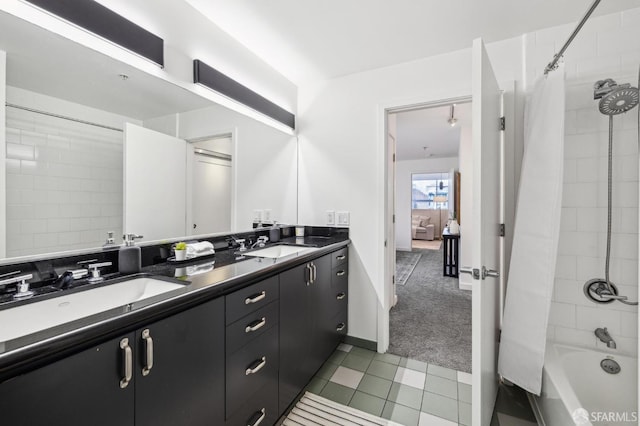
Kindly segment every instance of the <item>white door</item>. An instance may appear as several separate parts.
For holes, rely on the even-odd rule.
[[[124,233],[135,233],[143,236],[146,241],[186,236],[186,158],[187,148],[184,140],[128,123],[125,125],[124,150]]]
[[[473,426],[489,426],[497,394],[497,341],[499,333],[499,280],[492,271],[500,271],[500,148],[501,133],[499,123],[501,108],[501,94],[483,43],[480,38],[473,41],[472,56],[472,138],[473,166],[472,203],[474,239],[472,243],[472,266],[473,270],[472,293],[472,410]]]
[[[231,161],[227,159],[217,158],[196,153],[194,159],[192,189],[192,235],[217,233],[231,231]]]

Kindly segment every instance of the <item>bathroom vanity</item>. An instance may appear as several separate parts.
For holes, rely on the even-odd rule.
[[[272,425],[282,415],[347,333],[348,267],[348,234],[341,234],[274,257],[250,256],[251,252],[221,251],[215,254],[215,267],[197,269],[197,259],[183,264],[157,263],[143,268],[144,275],[183,285],[178,288],[76,320],[0,343],[0,411],[3,423],[14,425],[241,425]],[[94,291],[113,284],[107,281],[96,289],[79,289],[77,293]],[[118,277],[115,285],[126,285],[132,277]],[[63,300],[48,294],[43,301]],[[180,275],[189,267],[195,275]],[[40,301],[19,302],[36,306]],[[0,306],[0,313],[13,309]]]

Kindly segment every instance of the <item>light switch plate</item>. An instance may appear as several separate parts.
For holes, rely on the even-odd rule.
[[[350,221],[349,216],[349,212],[347,211],[339,211],[336,213],[337,219],[337,225],[340,226],[348,226]]]
[[[329,211],[326,211],[326,225],[335,225],[335,211],[331,210],[327,210]]]

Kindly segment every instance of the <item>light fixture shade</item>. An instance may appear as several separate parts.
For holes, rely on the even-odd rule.
[[[451,127],[453,127],[456,125],[457,121],[458,120],[454,117],[454,113],[455,105],[451,105],[450,110],[450,116],[448,120],[447,120]]]

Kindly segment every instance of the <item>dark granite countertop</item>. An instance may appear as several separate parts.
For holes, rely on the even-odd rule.
[[[39,367],[136,329],[146,324],[169,316],[211,299],[224,295],[346,246],[350,243],[347,233],[330,236],[310,236],[303,239],[293,237],[281,239],[278,243],[267,244],[267,248],[278,244],[316,247],[311,251],[297,253],[277,259],[243,256],[251,251],[219,250],[213,256],[194,259],[184,262],[164,262],[144,267],[140,274],[124,277],[116,277],[98,285],[105,286],[140,276],[149,276],[163,280],[183,283],[184,287],[156,296],[17,338],[0,343],[0,381]],[[97,286],[75,288],[70,292],[89,291]],[[47,299],[63,295],[59,292],[46,295]],[[9,323],[1,327],[11,327]]]

